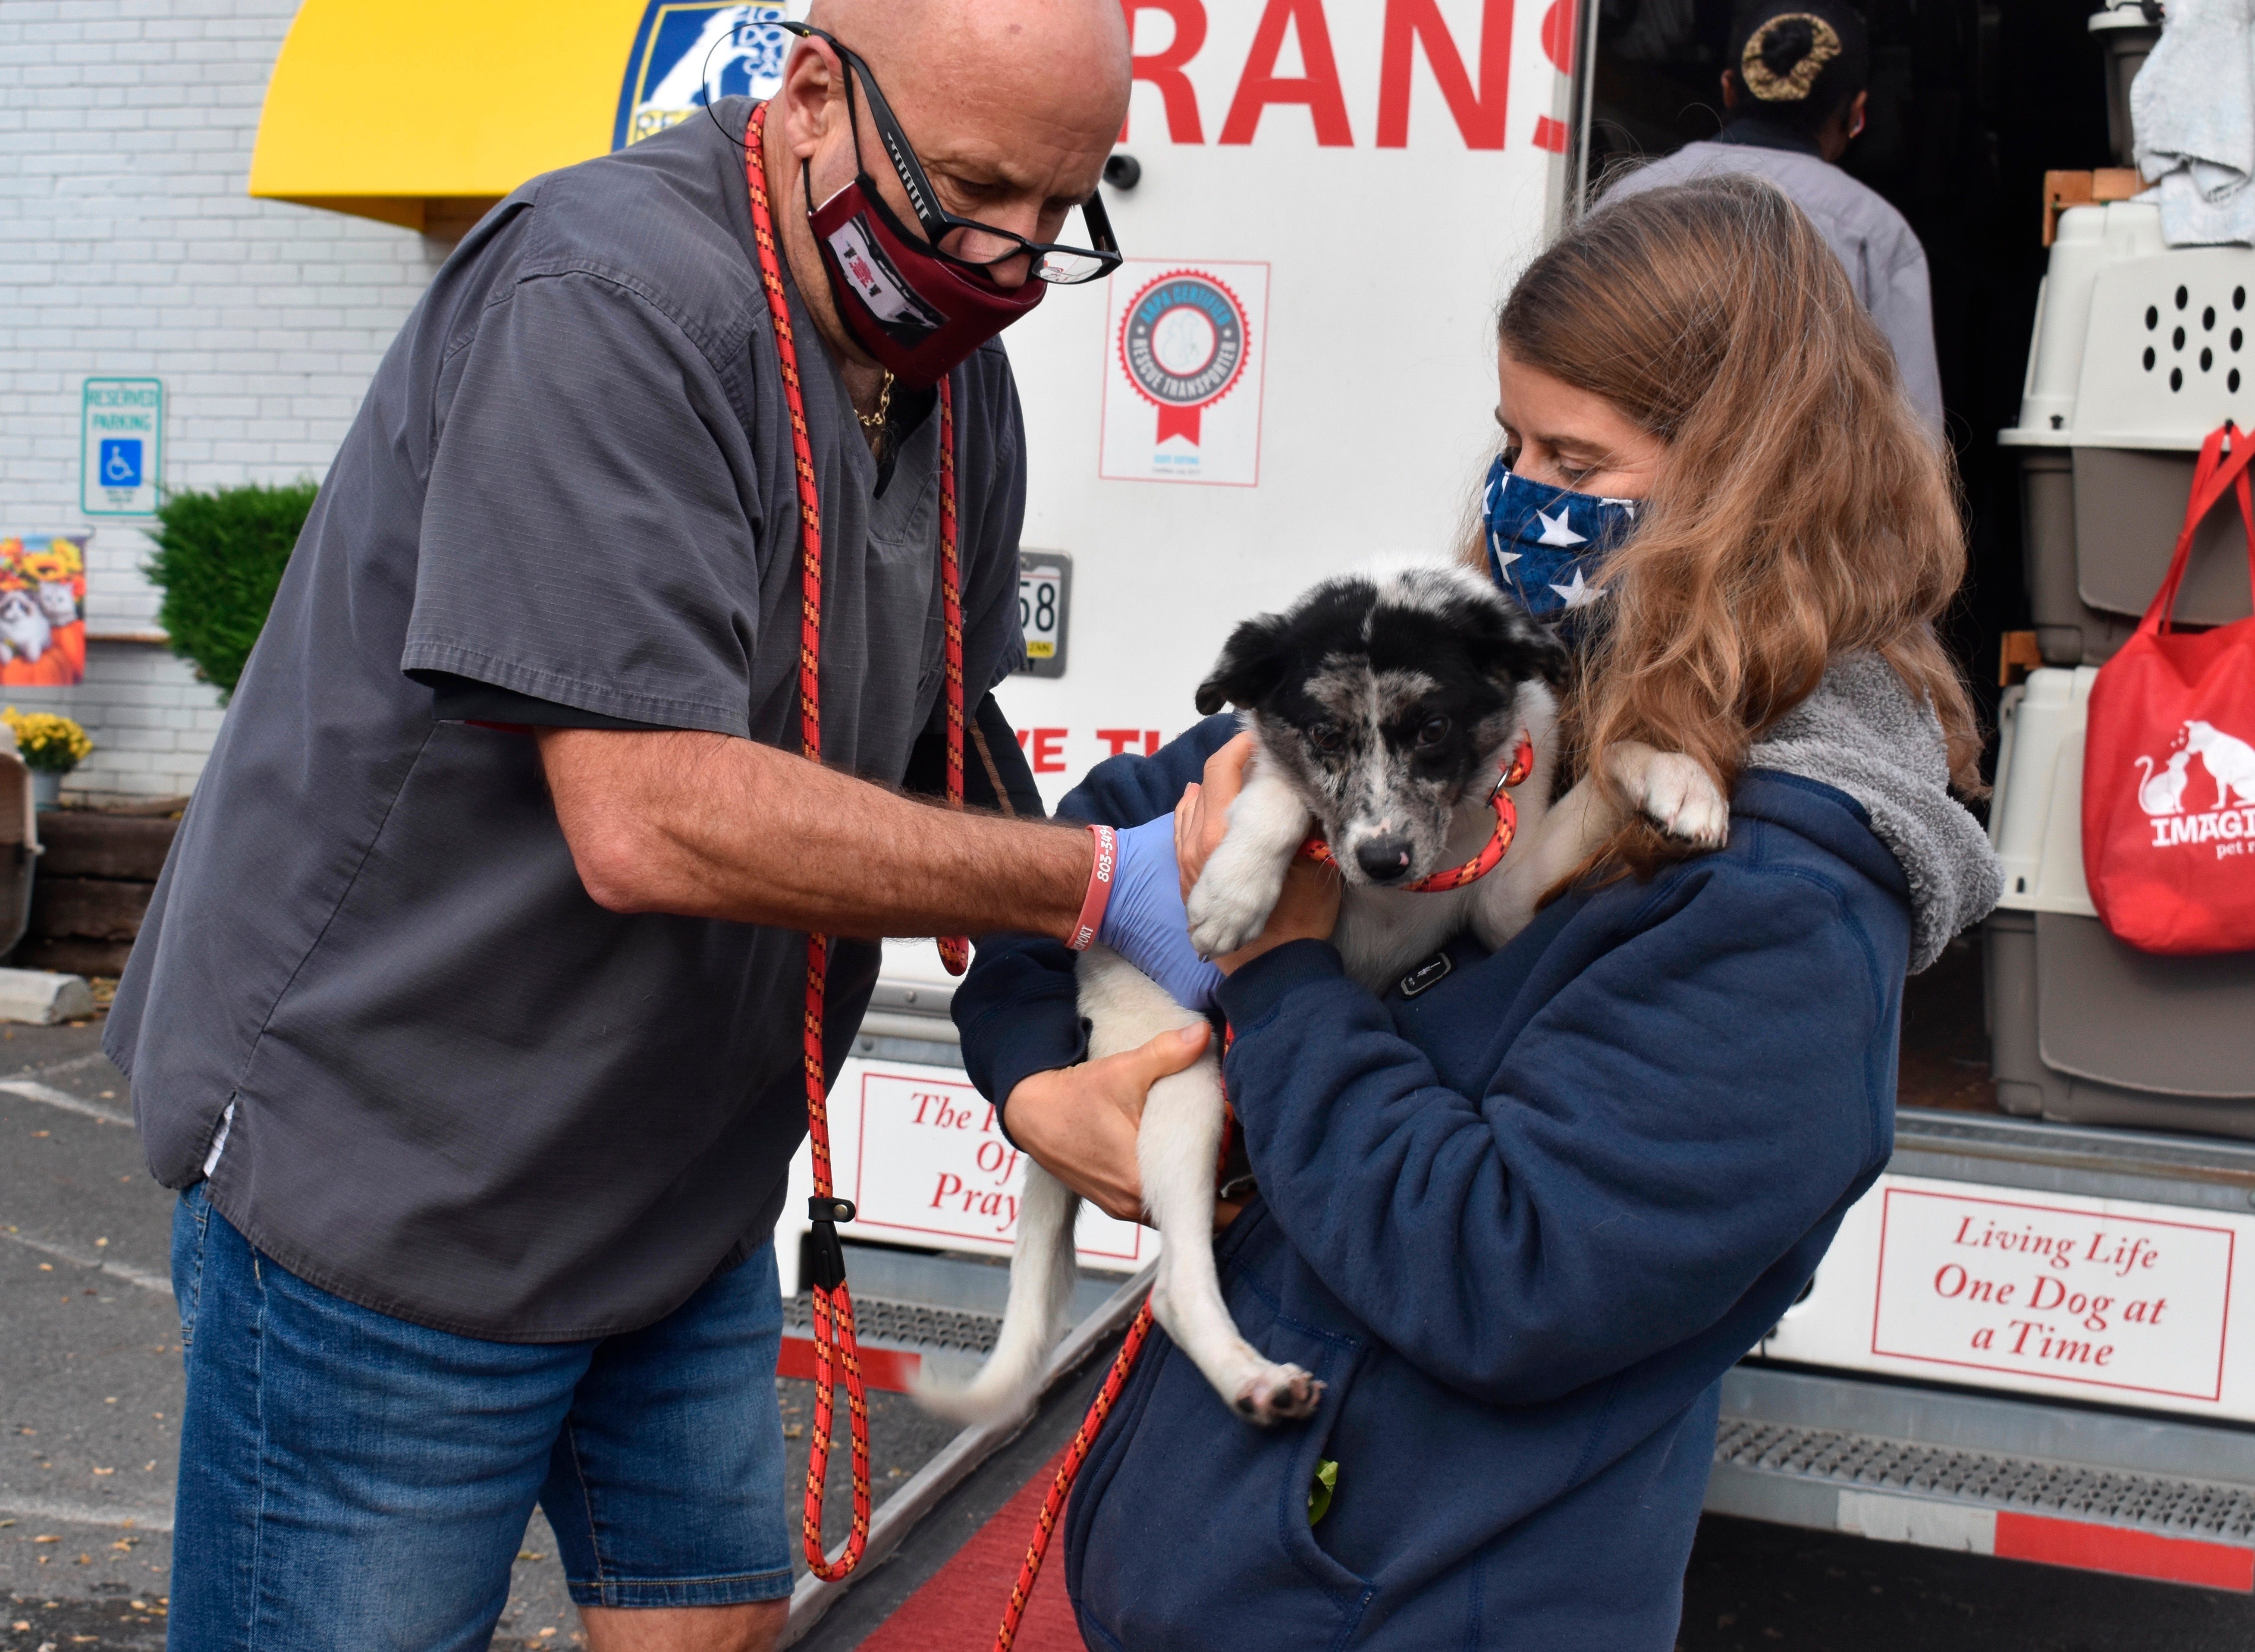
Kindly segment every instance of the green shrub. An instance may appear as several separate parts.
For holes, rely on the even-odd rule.
[[[207,492],[184,491],[172,494],[158,510],[159,526],[151,533],[159,549],[144,572],[165,594],[157,618],[169,636],[172,651],[191,662],[200,678],[218,685],[223,703],[231,695],[269,613],[278,583],[316,496],[317,485],[307,482],[277,488],[249,485]]]

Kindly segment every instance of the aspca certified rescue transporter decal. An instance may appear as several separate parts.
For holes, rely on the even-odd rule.
[[[776,23],[805,19],[811,0],[783,0],[778,4],[681,4],[675,0],[650,0],[627,60],[611,147],[617,151],[700,112],[712,102],[740,94],[763,100],[776,92],[792,39]]]
[[[2165,757],[2138,756],[2138,801],[2153,830],[2153,847],[2161,849],[2212,843],[2218,855],[2255,854],[2255,744],[2203,721],[2186,721]],[[2208,784],[2195,790],[2193,765],[2196,760]]]
[[[1223,397],[1234,385],[1243,369],[1247,328],[1242,307],[1226,287],[1205,276],[1186,271],[1151,283],[1131,302],[1120,341],[1123,363],[1130,377],[1157,406],[1159,440],[1178,434],[1197,444],[1202,409]]]
[[[1131,260],[1113,277],[1100,474],[1109,479],[1174,481],[1250,486],[1258,482],[1261,355],[1266,344],[1268,267],[1265,263],[1190,265]]]

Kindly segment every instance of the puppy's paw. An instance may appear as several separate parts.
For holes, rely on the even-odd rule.
[[[1242,1387],[1233,1404],[1240,1416],[1259,1425],[1268,1426],[1282,1421],[1303,1419],[1314,1413],[1326,1386],[1296,1364],[1266,1366]]]
[[[1661,752],[1640,746],[1623,750],[1617,772],[1640,812],[1669,835],[1704,849],[1718,849],[1727,842],[1729,804],[1703,765],[1685,754]]]
[[[1258,880],[1232,875],[1218,857],[1193,888],[1185,906],[1191,942],[1200,955],[1211,960],[1236,952],[1257,938],[1264,927],[1280,891],[1277,887],[1263,887]]]

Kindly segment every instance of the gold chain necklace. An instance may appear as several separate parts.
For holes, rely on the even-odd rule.
[[[863,428],[874,432],[882,429],[889,417],[889,404],[895,385],[895,375],[888,369],[884,375],[875,411],[872,413],[863,414],[857,412],[857,418]]]

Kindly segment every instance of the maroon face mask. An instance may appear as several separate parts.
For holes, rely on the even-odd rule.
[[[840,317],[856,342],[908,389],[929,388],[992,337],[1040,304],[1048,284],[1031,276],[1013,290],[951,264],[903,229],[863,174],[808,214]],[[811,179],[802,171],[810,201]]]

